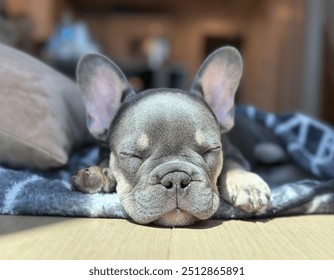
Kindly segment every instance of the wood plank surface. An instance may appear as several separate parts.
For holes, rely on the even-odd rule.
[[[21,216],[8,216],[0,215],[0,259],[135,259],[266,259],[334,259],[334,215],[324,215],[280,218],[264,221],[234,221],[210,220],[201,222],[192,227],[180,228],[166,228],[138,225],[126,220],[118,219],[99,219],[77,218]]]

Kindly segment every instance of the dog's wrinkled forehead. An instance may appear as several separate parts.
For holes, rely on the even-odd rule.
[[[178,143],[190,141],[197,137],[198,142],[203,141],[210,141],[203,138],[211,139],[219,135],[219,128],[218,123],[211,109],[206,105],[202,99],[192,94],[178,90],[164,89],[157,89],[143,92],[125,102],[116,116],[112,125],[111,134],[113,131],[122,130],[123,137],[128,133],[136,138],[139,142],[146,143],[151,139],[155,141],[162,141],[171,137],[178,138]]]

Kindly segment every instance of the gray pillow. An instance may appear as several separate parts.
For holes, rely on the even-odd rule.
[[[21,167],[44,169],[63,166],[66,162],[72,149],[86,144],[92,140],[86,126],[86,119],[84,106],[76,83],[34,58],[13,48],[0,44],[0,163],[16,168]]]

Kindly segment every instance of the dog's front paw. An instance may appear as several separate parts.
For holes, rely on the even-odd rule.
[[[241,170],[231,170],[226,173],[222,193],[225,200],[234,206],[239,208],[247,212],[253,212],[258,211],[260,212],[266,209],[270,201],[271,192],[269,187],[264,181],[261,177],[254,173]]]
[[[116,182],[109,168],[101,168],[97,166],[91,166],[91,167],[79,170],[73,176],[71,181],[72,189],[86,193],[92,194],[102,192],[115,192]]]

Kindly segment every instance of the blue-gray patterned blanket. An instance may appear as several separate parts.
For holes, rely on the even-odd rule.
[[[252,107],[239,106],[236,110],[238,114],[263,126],[275,135],[294,162],[302,168],[314,175],[316,179],[301,180],[281,185],[271,186],[272,192],[271,205],[264,214],[249,214],[234,208],[222,200],[219,209],[213,218],[223,219],[266,218],[285,215],[323,214],[334,214],[334,130],[330,126],[301,114],[288,114],[281,115],[262,112]],[[98,147],[88,147],[72,155],[67,165],[60,169],[48,171],[15,170],[0,166],[0,214],[23,215],[44,215],[94,217],[127,218],[116,193],[108,194],[96,194],[92,195],[71,191],[70,184],[70,179],[73,173],[79,169],[96,163],[98,156]]]

